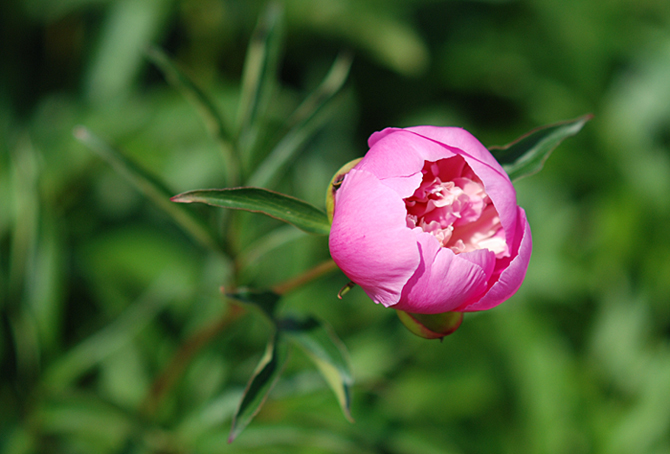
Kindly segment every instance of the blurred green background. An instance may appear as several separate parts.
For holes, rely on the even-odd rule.
[[[451,0],[285,0],[278,79],[267,106],[267,128],[280,123],[321,80],[341,49],[355,54],[349,79],[297,160],[273,187],[322,207],[327,181],[342,164],[365,153],[367,135],[386,126],[455,125],[466,127],[487,146],[504,144],[536,126],[594,113],[583,132],[560,146],[541,173],[517,182],[518,197],[531,222],[535,246],[527,278],[517,295],[493,311],[467,315],[461,328],[442,343],[416,338],[401,325],[393,311],[376,306],[357,288],[338,301],[336,293],[348,280],[334,272],[287,296],[281,311],[310,312],[330,322],[349,350],[355,375],[352,425],[343,418],[335,398],[305,356],[296,351],[265,407],[232,445],[226,444],[232,414],[267,340],[268,326],[254,314],[246,315],[201,348],[152,418],[139,411],[152,383],[185,340],[219,318],[226,308],[218,289],[230,279],[230,262],[194,242],[129,183],[71,135],[80,123],[119,147],[138,164],[163,179],[174,192],[224,185],[223,159],[196,110],[144,56],[150,43],[163,49],[210,95],[227,121],[234,121],[247,46],[265,2],[237,0],[11,0],[0,3],[0,453],[487,453],[670,453],[670,42],[670,3],[665,0]],[[248,261],[241,282],[263,288],[284,281],[328,258],[327,242],[254,214],[242,251]],[[272,232],[272,244],[254,243],[265,232]]]

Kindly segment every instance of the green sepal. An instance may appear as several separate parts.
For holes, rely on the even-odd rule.
[[[326,206],[328,219],[329,223],[332,223],[334,212],[334,199],[335,193],[339,188],[343,182],[345,175],[362,160],[362,158],[358,158],[351,161],[342,166],[333,176],[329,184],[326,195]]]
[[[428,339],[441,339],[457,330],[461,324],[463,319],[463,312],[448,312],[436,314],[419,314],[406,312],[397,310],[398,317],[405,326],[414,334],[420,337]]]

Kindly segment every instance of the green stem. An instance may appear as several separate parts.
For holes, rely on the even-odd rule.
[[[322,263],[300,275],[275,286],[271,289],[277,294],[282,295],[291,291],[337,269],[337,264],[331,259]]]
[[[165,397],[185,371],[187,367],[198,351],[206,345],[233,322],[245,313],[245,309],[239,305],[231,304],[228,310],[220,319],[198,331],[185,341],[177,351],[170,362],[159,376],[154,381],[141,407],[144,414],[150,417],[156,413]]]

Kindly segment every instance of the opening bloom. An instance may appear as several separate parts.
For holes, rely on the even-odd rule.
[[[467,132],[460,128],[421,126],[407,129],[389,128],[372,135],[369,140],[370,150],[344,177],[333,195],[333,220],[329,242],[332,257],[347,276],[361,287],[376,302],[402,311],[421,314],[486,310],[499,304],[514,294],[521,285],[530,259],[531,235],[524,211],[516,204],[516,193],[508,176],[486,148]]]

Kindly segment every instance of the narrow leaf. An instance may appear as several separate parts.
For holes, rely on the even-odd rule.
[[[287,121],[288,131],[251,176],[248,182],[250,186],[268,187],[273,185],[282,171],[296,156],[303,146],[323,124],[329,116],[326,108],[335,95],[339,92],[347,78],[352,64],[352,56],[348,53],[343,53],[336,59],[327,75],[317,89],[308,96]]]
[[[277,305],[281,297],[280,295],[271,291],[263,291],[248,289],[239,289],[234,292],[226,293],[226,296],[246,304],[250,304],[260,309],[270,320],[274,320]]]
[[[277,382],[284,368],[288,355],[288,345],[280,337],[277,331],[268,344],[265,352],[245,389],[242,399],[234,416],[228,442],[231,443],[243,430],[247,426],[260,410],[267,398],[270,392]]]
[[[175,281],[174,273],[166,271],[155,280],[138,300],[117,317],[115,321],[83,341],[53,362],[43,374],[43,383],[50,389],[58,391],[63,390],[96,365],[131,342],[138,333],[149,324],[158,313],[170,304],[175,295],[168,293],[172,287],[168,284]]]
[[[305,320],[284,319],[280,321],[280,326],[283,332],[287,334],[291,340],[301,347],[315,364],[324,378],[335,394],[343,412],[347,419],[353,422],[350,411],[351,399],[351,387],[353,383],[353,376],[345,347],[329,325],[314,318],[310,317]]]
[[[492,153],[508,174],[512,181],[536,173],[541,170],[545,162],[553,150],[566,138],[576,135],[593,116],[589,114],[576,119],[545,126],[536,129],[507,145],[500,147],[489,147]]]
[[[296,229],[290,225],[283,225],[262,236],[251,244],[241,251],[236,260],[240,269],[243,270],[257,262],[269,252],[288,243],[304,237],[305,233]]]
[[[183,193],[173,197],[171,201],[183,203],[199,202],[214,206],[243,210],[262,213],[293,225],[307,233],[318,234],[329,234],[330,226],[326,214],[317,208],[301,200],[279,193],[260,188],[248,187],[240,188],[196,190]]]
[[[168,82],[180,90],[185,97],[191,102],[201,115],[210,133],[220,147],[224,155],[229,186],[237,184],[238,176],[238,167],[237,159],[233,151],[231,135],[226,127],[224,120],[214,103],[196,84],[187,74],[183,71],[159,48],[152,47],[147,50],[147,57],[162,71]]]
[[[77,126],[73,132],[75,137],[86,146],[96,153],[139,190],[144,195],[167,213],[185,232],[208,249],[221,250],[213,235],[202,220],[189,211],[170,202],[170,195],[174,193],[161,181],[138,166],[126,157],[121,151],[116,149],[83,126]]]
[[[278,2],[271,2],[261,16],[255,29],[248,47],[242,77],[242,91],[240,101],[238,119],[238,148],[248,161],[249,155],[254,146],[258,132],[258,119],[262,114],[265,107],[276,78],[277,63],[279,58],[280,25],[282,14],[282,9]]]

